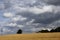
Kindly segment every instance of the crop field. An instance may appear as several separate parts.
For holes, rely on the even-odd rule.
[[[33,33],[31,34],[16,34],[8,35],[0,36],[0,40],[60,40],[60,33]]]

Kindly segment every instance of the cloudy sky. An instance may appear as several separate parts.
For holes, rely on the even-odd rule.
[[[0,0],[0,34],[15,34],[16,33],[18,29],[22,29],[23,33],[29,33],[36,32],[40,30],[45,29],[43,30],[48,29],[49,30],[58,26],[60,26],[60,0]]]

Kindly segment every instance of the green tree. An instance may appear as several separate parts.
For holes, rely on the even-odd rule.
[[[20,28],[17,33],[18,34],[22,34],[22,30]]]

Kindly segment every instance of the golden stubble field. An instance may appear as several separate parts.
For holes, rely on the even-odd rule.
[[[10,35],[0,36],[0,40],[60,40],[60,33],[33,33],[31,34],[14,34]]]

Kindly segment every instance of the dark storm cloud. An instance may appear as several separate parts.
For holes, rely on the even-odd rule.
[[[37,15],[29,12],[25,12],[23,13],[19,13],[16,15],[21,15],[28,18],[27,21],[30,21],[31,19],[35,19],[34,23],[39,23],[46,24],[50,24],[54,22],[55,21],[60,20],[60,13],[56,13],[56,14],[52,12],[53,13],[45,12],[47,13],[42,13]],[[24,15],[24,13],[25,13],[25,14]]]
[[[28,17],[26,18],[32,19],[37,17],[37,15],[36,15],[31,12],[21,12],[23,13],[18,13],[15,15],[22,15],[24,17]]]
[[[56,5],[60,5],[60,0],[43,0],[48,3],[46,4]]]
[[[43,15],[42,17],[40,16],[41,18],[36,19],[35,23],[50,24],[53,23],[54,21],[60,20],[60,13],[54,14],[53,13],[44,13],[44,14],[42,14]],[[41,14],[40,14],[41,15]]]

